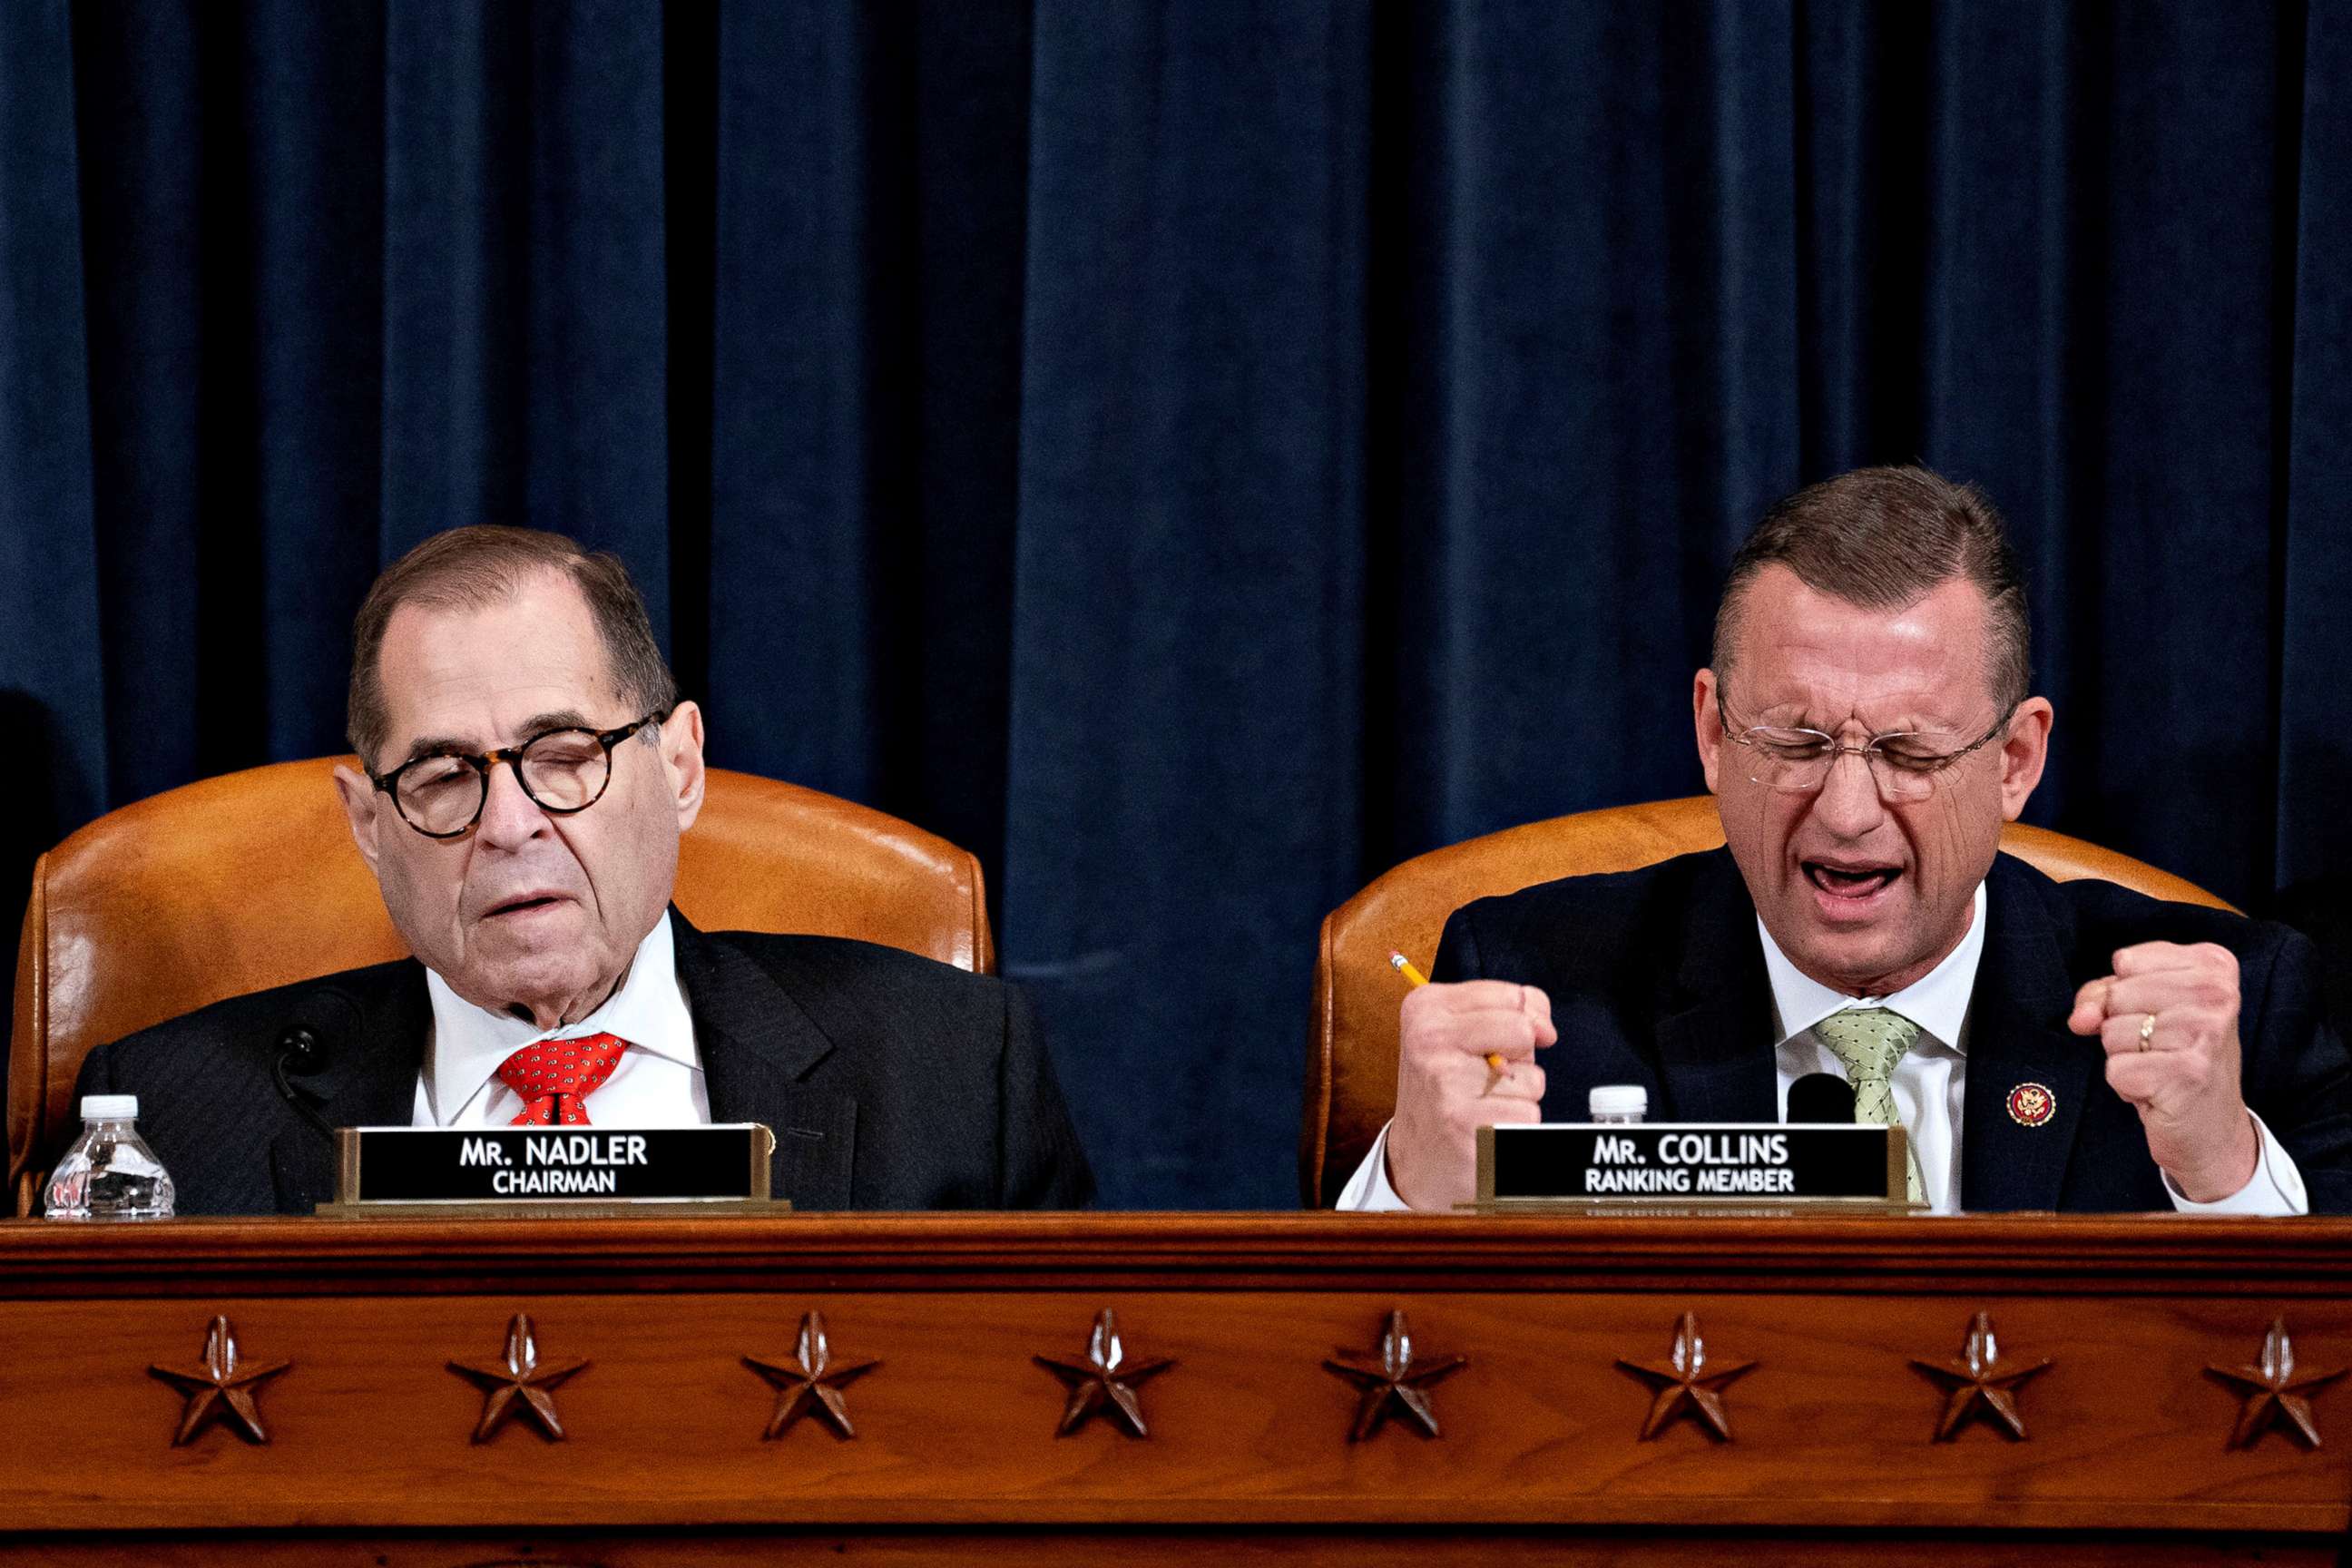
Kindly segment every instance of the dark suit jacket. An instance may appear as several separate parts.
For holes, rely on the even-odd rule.
[[[2164,1212],[2172,1206],[2134,1110],[2106,1086],[2100,1042],[2071,1034],[2064,1024],[2079,985],[2109,972],[2114,951],[2144,941],[2215,942],[2240,958],[2244,1097],[2297,1163],[2315,1213],[2352,1212],[2352,1067],[2340,1038],[2324,1023],[2312,945],[2289,929],[2193,906],[2163,903],[2101,880],[2056,883],[2020,860],[2000,855],[1987,878],[1987,933],[1970,1006],[1961,1151],[1964,1208]],[[1540,1057],[1547,1077],[1545,1120],[1584,1121],[1588,1089],[1600,1083],[1639,1083],[1650,1091],[1652,1121],[1777,1121],[1773,1005],[1752,902],[1727,850],[1712,851],[1622,874],[1568,879],[1466,905],[1448,921],[1433,979],[1500,978],[1539,986],[1549,995],[1560,1041]],[[2006,1113],[2008,1094],[2027,1080],[2051,1089],[2056,1111],[2048,1124],[2027,1128]]]
[[[803,1209],[1081,1207],[1092,1195],[1092,1178],[1024,1001],[1013,986],[886,947],[828,937],[699,932],[673,910],[677,970],[689,1003],[714,1121],[765,1122],[777,1135],[771,1192]],[[321,1070],[292,1080],[331,1125],[409,1125],[431,1017],[425,968],[412,958],[227,1000],[91,1051],[79,1074],[76,1094],[127,1092],[140,1096],[140,1129],[173,1178],[181,1214],[305,1213],[334,1194],[332,1142],[284,1100],[272,1079],[279,1036],[310,993],[332,985],[359,1005],[359,1039],[336,1044]]]

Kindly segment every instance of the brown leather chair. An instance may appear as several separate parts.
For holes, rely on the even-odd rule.
[[[1300,1149],[1302,1196],[1308,1206],[1331,1205],[1391,1113],[1396,1089],[1398,1010],[1404,984],[1388,962],[1391,950],[1401,951],[1426,972],[1451,911],[1475,900],[1566,876],[1628,870],[1725,842],[1712,795],[1584,812],[1526,825],[1430,852],[1391,869],[1327,917],[1321,930]],[[2003,830],[2002,847],[2058,880],[2098,877],[2165,900],[2230,909],[2230,905],[2188,881],[2137,860],[2046,829],[2011,823]]]
[[[68,1101],[80,1058],[91,1047],[225,997],[405,955],[371,874],[352,846],[330,776],[338,757],[272,765],[203,781],[120,808],[78,831],[37,862],[20,945],[7,1082],[8,1177],[16,1214],[29,1213],[42,1173],[79,1124]],[[712,769],[699,821],[683,838],[675,901],[699,927],[845,935],[894,946],[983,973],[995,968],[982,868],[971,854],[900,820],[833,796],[754,775]]]

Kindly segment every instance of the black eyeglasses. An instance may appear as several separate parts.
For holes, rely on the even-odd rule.
[[[613,749],[646,726],[667,720],[667,711],[656,711],[623,726],[600,731],[576,727],[546,731],[515,746],[476,754],[436,752],[416,757],[382,776],[368,770],[375,788],[390,795],[403,820],[419,834],[436,839],[455,838],[474,828],[486,804],[491,766],[503,762],[510,766],[524,794],[543,811],[558,815],[572,815],[595,804],[610,783]]]

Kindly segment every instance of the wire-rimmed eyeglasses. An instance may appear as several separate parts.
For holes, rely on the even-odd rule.
[[[1755,726],[1733,730],[1719,683],[1717,689],[1718,714],[1727,739],[1748,751],[1751,781],[1783,793],[1808,794],[1822,788],[1836,760],[1848,753],[1864,759],[1884,800],[1915,802],[1932,795],[1937,776],[2004,732],[2019,704],[2013,700],[1991,727],[1977,739],[1954,750],[1937,744],[1943,737],[1921,732],[1901,731],[1876,734],[1859,745],[1843,744],[1828,733],[1802,727]]]

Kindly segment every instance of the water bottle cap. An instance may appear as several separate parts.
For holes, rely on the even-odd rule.
[[[1595,1118],[1608,1116],[1645,1115],[1647,1107],[1647,1090],[1641,1085],[1601,1085],[1590,1089],[1588,1098],[1589,1114]]]
[[[80,1111],[84,1121],[120,1121],[135,1120],[138,1114],[138,1098],[134,1095],[87,1095],[80,1100]]]

